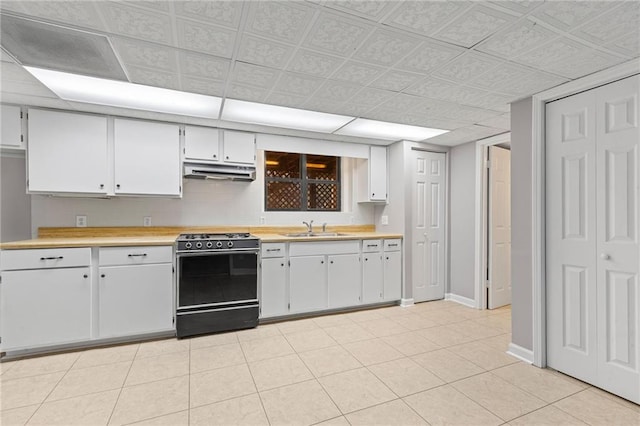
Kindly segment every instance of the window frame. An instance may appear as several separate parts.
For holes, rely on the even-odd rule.
[[[264,159],[264,187],[263,191],[264,199],[264,212],[342,212],[342,157],[326,155],[321,156],[336,158],[337,162],[336,169],[337,180],[325,180],[308,178],[306,164],[308,155],[321,155],[319,154],[295,153],[290,153],[300,155],[300,178],[291,178],[269,177],[266,174],[267,170],[266,159],[268,151],[265,150]],[[301,209],[267,209],[268,194],[267,191],[269,182],[276,182],[295,183],[300,182],[301,192]],[[332,210],[324,209],[308,209],[308,187],[309,183],[314,184],[335,184],[337,188],[337,208]],[[275,153],[280,151],[271,151]]]

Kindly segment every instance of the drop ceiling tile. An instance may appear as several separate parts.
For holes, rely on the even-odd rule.
[[[457,56],[465,52],[465,49],[434,42],[425,42],[408,57],[398,63],[395,67],[402,70],[420,73],[425,73],[430,72],[448,62]]]
[[[213,23],[237,29],[240,22],[242,12],[243,2],[237,1],[174,1],[174,7],[177,15],[204,21],[204,22]]]
[[[378,109],[382,109],[400,111],[406,111],[413,110],[417,109],[421,107],[425,101],[424,98],[406,94],[400,93],[384,102],[380,105]]]
[[[549,24],[555,27],[566,31],[581,25],[611,7],[612,3],[605,1],[552,1],[547,3],[535,10],[532,15]]]
[[[498,134],[505,133],[505,129],[489,127],[480,125],[473,125],[465,128],[465,129],[469,129],[470,133],[478,139],[481,139],[496,135]]]
[[[344,62],[344,58],[332,56],[306,49],[299,49],[294,56],[287,67],[288,70],[313,75],[323,77],[327,77],[331,74]]]
[[[360,60],[371,63],[384,66],[391,66],[407,55],[411,51],[417,47],[420,42],[417,38],[407,36],[394,31],[378,29],[373,33],[355,53],[353,57]]]
[[[22,13],[26,13],[25,9],[24,8],[24,3],[26,2],[19,0],[15,1],[9,0],[11,1],[4,1],[0,2],[0,10],[5,11],[12,11]]]
[[[14,59],[7,53],[2,49],[0,49],[0,61],[4,62],[8,62],[15,63]]]
[[[256,102],[263,102],[268,91],[267,89],[254,87],[233,83],[228,89],[226,95],[227,98]]]
[[[423,75],[395,70],[390,70],[370,84],[370,86],[395,92],[399,92],[421,79]]]
[[[350,97],[349,102],[361,105],[365,105],[371,108],[371,106],[375,106],[389,99],[397,93],[389,91],[369,87],[365,87],[351,98]]]
[[[504,63],[479,77],[474,79],[471,83],[474,86],[513,95],[522,96],[528,95],[542,91],[568,81],[567,79],[542,72],[537,72],[524,67],[509,63]]]
[[[439,79],[434,77],[429,77],[405,90],[406,93],[437,99],[445,100],[457,103],[468,104],[469,100],[477,99],[487,94],[485,90],[462,86],[458,84]]]
[[[136,40],[112,37],[111,40],[118,55],[124,63],[126,65],[140,66],[174,72],[177,72],[177,53],[176,49],[165,46]]]
[[[319,88],[323,83],[323,79],[302,74],[287,72],[283,72],[275,88],[275,90],[280,92],[303,96],[309,96]]]
[[[505,114],[497,116],[479,122],[478,124],[483,126],[509,130],[510,128],[510,114]]]
[[[400,29],[405,29],[425,35],[429,36],[433,34],[440,28],[468,8],[471,3],[463,1],[446,1],[438,2],[416,1],[405,1],[398,8],[384,23]]]
[[[628,1],[593,20],[572,33],[586,40],[602,45],[624,36],[637,40],[640,36],[640,2],[636,1]]]
[[[362,88],[362,86],[351,83],[331,80],[326,80],[325,82],[318,90],[315,94],[314,98],[333,100],[337,102],[343,102],[350,98]]]
[[[180,51],[179,56],[181,71],[183,75],[187,75],[199,78],[221,80],[227,79],[229,72],[231,61],[227,59],[217,57],[193,52],[184,51]]]
[[[631,36],[624,36],[608,45],[606,47],[611,50],[631,57],[636,57],[640,56],[640,34],[636,37]]]
[[[369,105],[359,105],[354,103],[353,104],[351,100],[347,102],[337,107],[337,108],[334,112],[337,114],[358,117],[365,115],[372,107]]]
[[[178,18],[177,21],[178,45],[185,49],[223,57],[227,58],[231,58],[236,37],[236,32],[227,28],[201,23],[195,21]]]
[[[498,112],[485,109],[477,108],[464,105],[457,105],[455,108],[446,112],[446,115],[442,115],[443,117],[455,120],[470,121],[474,123],[480,122],[500,114],[502,113]],[[435,115],[440,116],[440,114],[437,110]]]
[[[371,65],[354,61],[348,61],[333,74],[331,78],[348,81],[365,85],[380,76],[386,69]]]
[[[442,77],[456,82],[464,83],[487,72],[487,71],[500,65],[501,62],[486,55],[474,52],[470,52],[453,60],[432,74],[435,76]]]
[[[149,9],[155,11],[159,10],[166,13],[171,13],[170,3],[167,1],[161,2],[154,0],[139,0],[135,1],[127,0],[127,4],[135,6],[141,8]]]
[[[241,85],[246,85],[259,87],[268,90],[274,86],[279,76],[280,72],[277,70],[270,68],[243,62],[236,61],[233,70],[233,76],[232,81]]]
[[[447,133],[430,138],[425,141],[432,144],[448,146],[454,146],[473,141],[478,140],[472,134],[470,130],[466,128],[459,128]]]
[[[15,62],[0,62],[0,87],[3,93],[14,93],[16,94],[23,93],[30,96],[47,97],[57,98],[57,96],[22,67],[16,63]]]
[[[308,97],[306,96],[293,95],[288,93],[282,93],[273,91],[266,99],[266,103],[273,105],[286,106],[286,107],[299,108],[308,100]]]
[[[307,101],[303,106],[304,109],[315,111],[330,113],[335,113],[340,107],[342,103],[338,100],[324,99],[315,99],[315,98]]]
[[[309,23],[315,12],[313,8],[302,3],[295,2],[258,1],[256,2],[250,2],[250,6],[246,24],[244,28],[247,32],[261,36],[282,41],[296,44],[302,37]]]
[[[373,27],[358,20],[324,12],[318,18],[312,27],[304,42],[304,46],[325,51],[331,53],[339,55],[350,55],[362,42],[368,35],[372,31]]]
[[[169,44],[173,43],[172,24],[171,19],[168,15],[129,6],[121,2],[102,2],[98,4],[111,32],[145,40]]]
[[[292,46],[261,38],[245,34],[242,39],[238,53],[237,59],[243,61],[275,68],[282,69],[291,55],[294,49]]]
[[[347,13],[356,15],[370,20],[377,21],[387,14],[392,9],[396,6],[395,2],[390,2],[387,0],[370,0],[366,1],[358,0],[348,0],[344,1],[341,0],[337,1],[330,1],[323,4],[327,7],[342,11]]]
[[[419,116],[423,118],[423,121],[421,125],[428,127],[439,129],[449,130],[453,130],[458,128],[465,127],[471,123],[468,121],[458,121],[454,120],[442,119],[434,117],[427,117]]]
[[[510,107],[509,103],[513,101],[515,97],[496,93],[489,93],[481,98],[472,100],[469,105],[501,112],[506,112],[510,111]]]
[[[524,14],[527,13],[543,4],[544,4],[544,0],[512,0],[508,1],[502,0],[497,1],[490,1],[491,4],[517,12],[520,14]]]
[[[28,14],[36,17],[43,18],[63,23],[72,24],[86,28],[102,30],[106,29],[94,2],[78,1],[24,1],[24,7]]]
[[[189,92],[198,93],[206,95],[219,96],[223,96],[225,86],[224,82],[216,80],[210,80],[202,78],[184,76],[184,74],[181,79],[182,90]]]
[[[150,68],[146,68],[134,66],[127,66],[127,70],[130,80],[134,83],[176,90],[181,90],[177,73],[173,73]]]
[[[462,46],[467,47],[471,47],[512,22],[514,18],[508,14],[476,4],[474,7],[439,31],[434,36],[435,38]]]
[[[492,54],[499,57],[506,58],[511,58],[519,54],[549,41],[559,35],[541,26],[530,20],[524,20],[492,36],[487,40],[481,43],[476,50]]]

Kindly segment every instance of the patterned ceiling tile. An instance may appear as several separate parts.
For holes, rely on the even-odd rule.
[[[371,63],[386,66],[390,66],[404,57],[421,43],[419,39],[390,31],[379,29],[369,37],[361,47],[357,49],[353,57],[360,60]]]
[[[263,88],[269,90],[274,86],[279,76],[280,72],[277,70],[248,63],[238,61],[234,63],[233,74],[233,81],[242,85],[248,85]]]
[[[86,28],[105,30],[106,28],[93,2],[79,1],[71,1],[67,2],[61,1],[24,1],[24,7],[28,14],[42,18],[49,19],[54,21],[77,25]]]
[[[637,40],[640,38],[640,2],[636,1],[629,1],[589,22],[587,25],[582,26],[579,30],[573,31],[574,34],[586,40],[600,44],[605,44],[623,36]]]
[[[416,83],[403,91],[406,93],[421,96],[439,99],[443,99],[449,91],[458,86],[454,83],[432,77],[428,77]]]
[[[12,57],[10,57],[8,53],[7,53],[3,50],[0,49],[0,61],[7,62],[15,63],[15,62]]]
[[[169,44],[173,43],[172,25],[171,18],[167,15],[148,10],[144,10],[129,6],[123,3],[105,2],[99,3],[99,5],[111,32],[145,40]]]
[[[512,22],[514,18],[511,16],[496,10],[477,5],[470,10],[439,31],[433,36],[438,39],[466,47],[471,47]]]
[[[488,56],[475,52],[471,52],[457,58],[443,67],[433,73],[433,75],[445,78],[456,82],[464,83],[474,78],[483,74],[489,70],[500,65],[499,61]]]
[[[0,63],[0,87],[3,93],[22,93],[33,96],[58,98],[57,96],[47,88],[21,66],[16,63],[4,61]]]
[[[127,4],[138,7],[152,10],[157,11],[159,10],[166,13],[171,13],[170,2],[166,1],[161,1],[163,2],[152,0],[137,0],[135,1],[127,0]]]
[[[506,112],[510,111],[510,102],[515,100],[514,96],[509,96],[496,93],[488,93],[487,95],[478,99],[472,100],[469,105],[501,112]]]
[[[209,25],[185,19],[177,19],[178,42],[179,46],[185,49],[197,51],[227,58],[231,58],[233,47],[236,37],[236,32],[226,28],[217,26]]]
[[[267,89],[260,88],[243,85],[233,83],[235,84],[231,84],[227,91],[226,96],[228,98],[256,102],[263,102],[268,91]]]
[[[25,3],[24,1],[16,0],[7,0],[9,1],[4,1],[0,2],[0,10],[7,11],[12,11],[22,13],[26,13],[25,8],[24,10]]]
[[[379,109],[383,109],[399,111],[406,111],[419,108],[424,104],[424,98],[406,94],[400,93],[384,102],[379,106]]]
[[[504,114],[487,119],[480,122],[477,124],[484,126],[496,128],[501,129],[510,129],[510,114]]]
[[[409,86],[422,78],[423,75],[395,70],[390,70],[384,74],[379,78],[369,85],[369,86],[396,92],[400,92]]]
[[[366,1],[358,0],[335,0],[323,4],[328,7],[376,21],[377,21],[385,15],[397,5],[386,0],[370,0]]]
[[[441,27],[470,6],[470,2],[458,1],[454,2],[450,1],[437,2],[417,1],[408,1],[402,3],[398,8],[384,23],[401,29],[407,29],[425,35],[431,35]]]
[[[490,1],[491,4],[517,12],[521,14],[527,13],[543,4],[544,4],[544,0],[511,0],[507,1],[503,0],[496,1]]]
[[[524,20],[499,33],[492,36],[487,40],[479,45],[476,49],[477,50],[493,54],[499,57],[508,58],[513,57],[522,52],[529,50],[547,42],[559,35],[541,26],[530,20]]]
[[[605,1],[578,1],[572,0],[570,1],[557,1],[545,2],[545,4],[534,11],[532,15],[551,25],[563,30],[568,30],[580,25],[608,9],[611,7],[612,3]]]
[[[113,37],[111,39],[117,53],[125,64],[153,68],[157,68],[162,70],[176,72],[177,70],[177,53],[176,49],[170,47],[128,39]]]
[[[353,104],[351,100],[337,107],[335,113],[343,115],[358,117],[365,115],[372,107],[369,105],[359,105],[354,103]]]
[[[351,83],[331,80],[326,80],[325,82],[315,94],[315,97],[323,99],[335,100],[335,102],[343,102],[350,98],[362,88],[362,86]]]
[[[238,53],[237,59],[246,62],[282,69],[291,55],[294,49],[292,46],[245,34],[242,39]]]
[[[283,72],[277,84],[274,89],[280,92],[304,96],[309,96],[319,88],[323,83],[323,79],[306,75],[289,72]]]
[[[237,1],[174,1],[174,7],[177,15],[191,18],[201,20],[205,22],[218,24],[237,29],[239,25],[242,12],[243,2]]]
[[[424,117],[423,120],[422,125],[428,127],[447,130],[452,130],[463,127],[471,123],[467,121],[460,121],[443,119],[432,117]]]
[[[182,88],[184,91],[202,94],[207,95],[218,96],[222,96],[224,93],[225,84],[223,82],[215,80],[210,80],[199,78],[191,77],[187,77],[183,75],[181,78]]]
[[[323,77],[327,77],[331,74],[344,62],[343,58],[328,55],[305,49],[299,49],[294,56],[287,67],[288,70]]]
[[[633,57],[637,57],[640,56],[640,35],[636,37],[630,37],[626,35],[606,46],[610,50]]]
[[[180,90],[180,86],[177,73],[173,73],[159,70],[134,66],[126,66],[128,74],[131,81],[135,83],[157,87]]]
[[[369,87],[365,87],[351,98],[350,97],[349,102],[360,105],[366,105],[369,107],[378,105],[396,95],[396,93],[394,92],[378,89]]]
[[[349,81],[365,85],[380,76],[385,70],[382,68],[366,64],[353,61],[348,61],[331,76],[335,79]]]
[[[432,138],[429,138],[426,142],[433,144],[448,146],[454,146],[473,141],[477,140],[472,134],[471,130],[466,128],[459,128],[447,133],[436,136]]]
[[[518,96],[523,96],[533,94],[565,82],[569,80],[563,78],[542,72],[536,72],[524,67],[509,63],[505,63],[471,82],[475,86]]]
[[[342,102],[338,100],[322,99],[314,99],[316,98],[308,100],[304,105],[304,109],[315,111],[331,113],[335,113],[341,106]]]
[[[443,117],[455,120],[471,121],[471,122],[475,123],[491,118],[502,113],[484,109],[476,108],[468,106],[461,105],[457,105],[456,107],[451,109],[446,112],[446,115],[442,115]],[[436,115],[440,116],[437,111]]]
[[[256,2],[251,2],[248,16],[244,31],[265,37],[292,43],[296,43],[301,39],[303,34],[315,12],[313,8],[297,2],[258,1]]]
[[[230,60],[208,55],[205,55],[193,52],[180,51],[179,55],[180,61],[181,74],[208,79],[224,80],[228,76],[231,62]]]
[[[266,103],[270,104],[295,108],[300,108],[309,98],[305,96],[294,95],[287,93],[272,92],[266,99]]]
[[[324,13],[319,16],[303,44],[308,47],[318,49],[340,55],[348,55],[359,46],[364,39],[371,31],[374,28],[357,20],[328,13]]]
[[[447,46],[434,42],[424,42],[408,57],[398,63],[395,67],[404,70],[422,73],[429,72],[465,52],[465,49],[452,46]]]

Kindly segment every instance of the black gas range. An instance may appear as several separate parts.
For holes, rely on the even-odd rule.
[[[259,306],[257,293],[258,279],[258,256],[260,242],[258,238],[247,233],[227,233],[225,234],[181,234],[176,241],[177,287],[177,305],[176,326],[178,338],[231,330],[256,327],[258,322]]]

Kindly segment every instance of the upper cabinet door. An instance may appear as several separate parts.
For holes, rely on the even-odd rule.
[[[247,164],[255,165],[255,156],[256,152],[255,141],[255,135],[251,133],[238,132],[232,131],[224,131],[224,156],[223,160],[227,162]]]
[[[102,116],[80,114],[42,110],[30,109],[28,123],[28,192],[107,194],[107,118]]]
[[[13,149],[24,149],[24,143],[22,139],[21,116],[20,106],[0,105],[1,117],[1,135],[0,146]]]
[[[181,196],[180,150],[179,129],[178,124],[172,124],[122,119],[115,118],[114,123],[115,195],[158,195]]]
[[[192,126],[185,126],[185,158],[199,160],[216,161],[220,161],[219,138],[219,129],[215,128]]]
[[[373,201],[386,201],[387,197],[387,151],[386,147],[372,146],[370,148],[369,173],[370,184],[369,187],[369,199]]]

